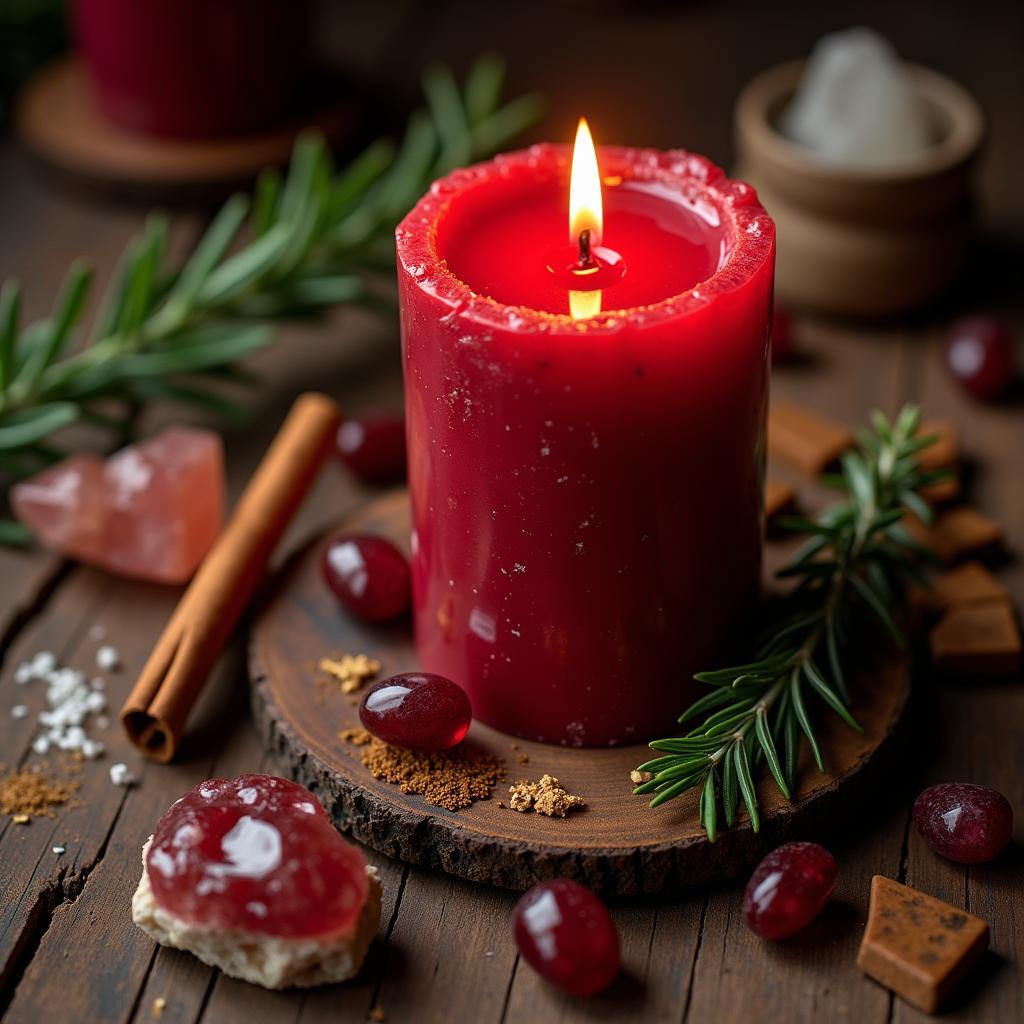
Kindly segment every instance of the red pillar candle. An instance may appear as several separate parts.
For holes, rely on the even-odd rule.
[[[610,148],[600,150],[604,219],[596,224],[578,211],[574,231],[590,225],[589,252],[578,257],[567,232],[570,149],[541,145],[454,173],[434,185],[398,228],[397,237],[413,525],[412,558],[416,644],[424,669],[450,677],[467,689],[477,718],[504,731],[532,739],[580,746],[641,742],[669,726],[694,694],[693,672],[720,663],[757,595],[761,556],[761,500],[775,229],[749,186],[726,179],[707,159],[687,153]],[[593,278],[577,260],[591,257]]]

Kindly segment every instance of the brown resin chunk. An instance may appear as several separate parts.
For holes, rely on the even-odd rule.
[[[525,813],[532,809],[538,813],[550,816],[564,817],[572,809],[586,807],[585,801],[582,797],[570,794],[561,786],[558,779],[545,773],[538,783],[520,781],[510,787],[510,807],[514,810]]]
[[[774,458],[779,458],[809,476],[818,476],[854,443],[853,435],[845,425],[820,414],[806,410],[787,402],[771,403],[768,418],[768,452]]]
[[[923,606],[935,612],[943,612],[952,607],[999,602],[1010,602],[1010,595],[1001,582],[981,563],[972,561],[963,564],[940,575],[934,582],[931,590],[922,592],[921,601]]]
[[[989,926],[982,920],[955,907],[877,874],[872,881],[868,921],[857,958],[861,970],[924,1012],[933,1014],[947,998],[957,983],[988,947]]]
[[[765,484],[764,509],[766,521],[770,521],[778,515],[792,508],[795,498],[795,489],[790,485],[768,475]]]
[[[374,678],[381,671],[381,662],[364,654],[344,654],[338,659],[322,657],[319,662],[320,670],[338,680],[342,694],[351,694],[360,689],[364,683]]]
[[[931,631],[930,642],[934,664],[940,670],[956,674],[1011,675],[1017,672],[1021,663],[1021,637],[1012,607],[1005,600],[979,604],[968,604],[951,607]]]
[[[1000,548],[1002,540],[1002,532],[998,523],[969,506],[960,506],[941,513],[931,526],[926,526],[916,519],[908,518],[907,525],[918,541],[933,551],[943,562],[950,564],[972,555],[977,555]]]

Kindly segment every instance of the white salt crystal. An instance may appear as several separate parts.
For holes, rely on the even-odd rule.
[[[60,845],[52,846],[52,852],[58,856],[62,855],[66,852],[66,848]]]
[[[125,763],[119,762],[110,766],[109,773],[112,784],[127,787],[133,785],[136,781],[135,775],[130,771]]]
[[[32,678],[42,678],[55,669],[57,665],[57,658],[52,652],[44,651],[36,654],[33,658],[30,664],[30,670]]]
[[[106,699],[104,693],[97,691],[90,691],[86,697],[85,702],[90,712],[98,712],[106,709]]]
[[[33,677],[32,665],[23,662],[16,669],[14,675],[14,682],[19,685],[24,685],[31,681]]]
[[[99,741],[86,738],[83,740],[80,749],[83,756],[89,760],[94,760],[101,756],[105,751],[105,745]]]
[[[23,704],[18,704],[11,707],[10,710],[11,717],[15,719],[23,719],[29,714],[29,710],[27,706]]]
[[[118,650],[110,645],[104,645],[99,648],[96,655],[96,661],[97,667],[104,671],[112,671],[117,669],[120,665],[120,658]]]
[[[50,745],[50,741],[48,737],[44,735],[40,735],[33,741],[32,746],[33,751],[37,754],[42,755],[48,752]]]
[[[101,715],[96,718],[96,727],[102,730],[106,730],[109,726],[110,722],[108,717],[104,715]]]
[[[795,97],[781,117],[781,128],[789,138],[811,149],[827,162],[858,166],[882,166],[896,164],[920,153],[931,144],[928,121],[905,68],[887,39],[866,28],[855,28],[824,36],[815,47],[803,73]]]

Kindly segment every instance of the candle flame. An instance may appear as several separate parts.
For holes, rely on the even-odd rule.
[[[573,152],[570,180],[569,213],[569,226],[570,244],[577,245],[582,231],[589,229],[591,233],[590,242],[594,248],[601,243],[603,223],[603,210],[600,178],[595,147],[586,119],[581,117],[578,126]]]
[[[569,299],[570,315],[575,320],[590,318],[596,316],[601,312],[602,298],[602,293],[600,289],[588,291],[569,290]]]

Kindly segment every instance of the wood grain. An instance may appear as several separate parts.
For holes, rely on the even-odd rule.
[[[226,187],[249,181],[262,167],[286,164],[298,134],[307,127],[314,127],[333,140],[354,128],[355,117],[351,99],[345,98],[293,125],[252,137],[206,140],[176,140],[138,134],[109,122],[95,107],[84,69],[76,57],[65,57],[39,72],[21,94],[17,114],[18,133],[33,152],[48,164],[86,184],[107,188],[128,187],[138,194],[180,196],[183,192]]]
[[[562,819],[515,812],[492,799],[452,813],[371,775],[359,759],[359,749],[339,739],[343,730],[360,726],[354,702],[329,689],[315,665],[321,657],[337,652],[370,654],[382,663],[384,676],[418,668],[408,627],[368,628],[341,612],[322,581],[321,564],[327,536],[304,548],[286,567],[272,597],[257,618],[249,648],[255,721],[270,748],[280,755],[296,780],[316,791],[339,827],[373,848],[412,863],[434,867],[471,880],[521,890],[549,877],[573,877],[603,894],[619,896],[668,891],[734,875],[787,836],[818,837],[833,831],[837,819],[875,782],[910,691],[907,665],[901,655],[877,656],[852,687],[861,696],[852,711],[865,728],[863,736],[822,715],[822,743],[829,752],[828,774],[819,774],[806,750],[799,766],[796,800],[785,801],[767,775],[761,783],[762,830],[756,835],[746,823],[722,832],[715,844],[709,843],[696,818],[696,791],[652,811],[633,794],[628,772],[651,755],[645,746],[604,749],[569,748],[517,740],[475,721],[465,742],[478,751],[505,760],[510,781],[550,774],[587,800],[587,809]],[[405,546],[409,532],[408,498],[400,491],[370,505],[340,526],[341,531],[385,536]]]
[[[854,965],[872,874],[882,872],[984,917],[992,929],[992,952],[953,1000],[942,1021],[994,1024],[1024,1020],[1024,929],[1019,908],[1024,875],[1024,691],[1019,680],[963,686],[932,681],[925,671],[897,769],[830,847],[841,864],[835,900],[807,934],[782,944],[764,944],[743,927],[738,883],[719,884],[669,897],[612,901],[624,953],[624,977],[591,1001],[565,998],[517,959],[508,924],[516,897],[368,853],[385,871],[385,916],[363,973],[351,984],[273,998],[239,988],[187,956],[125,939],[123,888],[135,879],[138,835],[152,828],[168,792],[206,773],[281,768],[265,757],[247,716],[201,722],[174,785],[158,781],[170,768],[154,768],[120,809],[123,793],[105,783],[108,761],[85,766],[98,775],[90,826],[70,871],[49,853],[54,834],[66,836],[65,819],[0,838],[0,951],[19,950],[0,984],[0,1012],[20,1021],[153,1022],[153,998],[167,998],[161,1021],[214,1024],[247,1016],[260,1024],[362,1021],[378,1005],[392,1024],[577,1024],[595,1021],[737,1024],[754,1020],[851,1024],[922,1024],[929,1019],[862,975]],[[564,138],[584,105],[598,137],[642,145],[685,145],[728,164],[732,99],[754,71],[805,52],[821,33],[848,24],[829,5],[799,0],[785,6],[742,4],[472,4],[467,0],[379,0],[373,5],[339,5],[329,47],[354,66],[415,101],[423,65],[445,59],[464,69],[471,53],[497,44],[509,59],[512,90],[541,89],[550,110],[536,138]],[[1024,475],[1019,470],[1024,411],[1019,401],[988,407],[968,400],[949,382],[942,364],[944,325],[956,313],[992,309],[1009,319],[1023,360],[1024,316],[1018,277],[1024,245],[1023,134],[1019,132],[1024,8],[1019,4],[936,5],[925,0],[864,0],[856,20],[885,32],[903,55],[953,74],[973,90],[990,115],[992,132],[980,172],[982,210],[994,234],[975,262],[976,273],[938,309],[909,324],[839,324],[796,318],[801,360],[773,372],[773,392],[853,424],[876,405],[892,411],[906,398],[924,401],[928,415],[953,420],[962,432],[970,502],[999,520],[1018,559],[997,567],[1018,608],[1024,605]],[[345,408],[396,402],[400,368],[394,323],[348,310],[321,327],[288,328],[279,345],[251,361],[265,383],[249,394],[255,419],[225,433],[232,490],[245,481],[296,392],[316,386],[337,394]],[[9,727],[8,707],[26,696],[10,679],[19,658],[45,647],[88,660],[92,653],[81,641],[95,620],[114,627],[125,657],[142,657],[159,632],[153,620],[106,618],[152,600],[149,590],[115,582],[117,604],[80,573],[40,553],[0,551],[0,613],[4,659],[0,680],[0,761],[22,762],[24,734]],[[142,214],[117,205],[88,203],[51,188],[10,144],[0,146],[0,275],[21,277],[30,316],[46,315],[68,261],[89,254],[104,279]],[[909,824],[913,795],[926,784],[960,778],[999,787],[1019,811],[1016,844],[996,863],[964,869],[935,857]],[[341,474],[327,473],[289,542],[347,514],[367,493]],[[224,665],[224,684],[241,686],[244,672],[238,659]],[[102,864],[122,848],[127,881]],[[77,901],[88,901],[89,912],[63,925]],[[818,494],[802,484],[800,505],[812,508]],[[146,423],[155,426],[181,410],[168,410]]]

